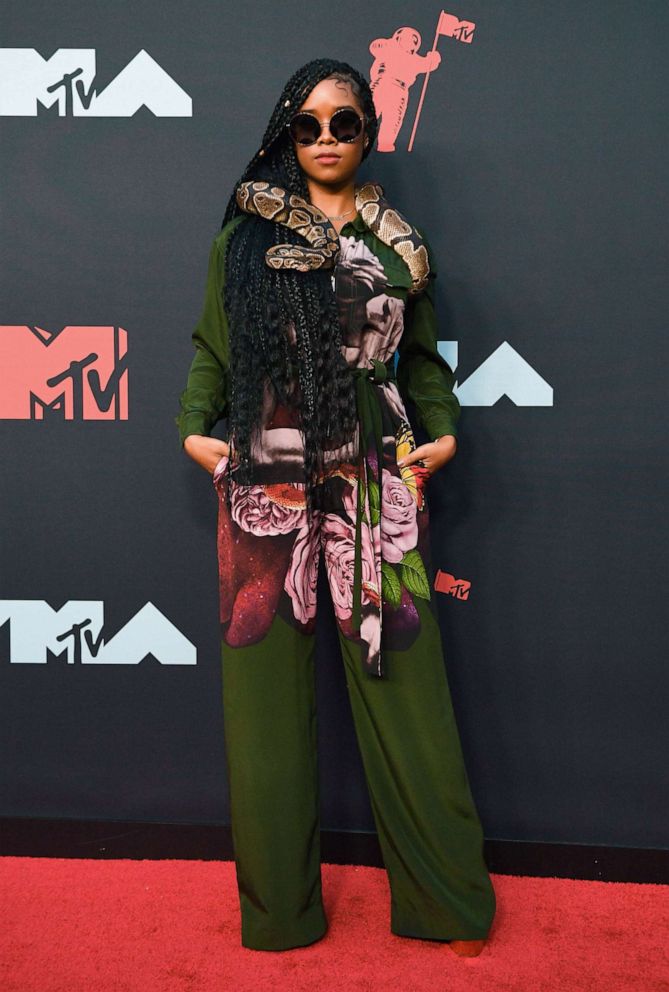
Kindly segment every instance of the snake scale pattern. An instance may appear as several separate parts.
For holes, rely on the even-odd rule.
[[[240,183],[236,191],[236,201],[241,210],[284,225],[304,237],[310,247],[283,243],[273,246],[266,251],[266,264],[275,269],[295,269],[299,271],[334,267],[340,251],[339,235],[323,212],[300,196],[265,181],[252,180]],[[385,200],[383,187],[378,182],[370,181],[355,189],[355,206],[365,223],[380,240],[395,251],[408,267],[412,281],[410,294],[419,293],[427,286],[430,271],[428,253],[424,240],[415,227]]]

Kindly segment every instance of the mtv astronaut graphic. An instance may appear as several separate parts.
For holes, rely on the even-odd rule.
[[[408,103],[410,90],[419,74],[425,75],[425,79],[409,148],[411,148],[429,74],[438,68],[441,62],[441,54],[435,49],[441,35],[467,43],[471,42],[475,25],[442,10],[439,16],[432,49],[424,55],[419,54],[421,35],[415,28],[408,26],[398,28],[390,38],[378,38],[370,43],[369,51],[375,58],[370,70],[370,86],[373,96],[377,117],[380,123],[377,142],[378,152],[395,152],[397,138],[401,129]]]

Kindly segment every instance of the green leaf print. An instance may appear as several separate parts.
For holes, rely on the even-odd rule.
[[[354,485],[358,486],[357,497],[363,508],[362,519],[365,523],[369,523],[367,514],[366,503],[366,485],[362,476],[359,476]]]
[[[394,568],[388,562],[382,562],[381,566],[382,572],[382,597],[391,607],[396,608],[401,604],[401,584],[398,576]]]
[[[370,505],[371,525],[376,526],[380,519],[380,507],[379,488],[378,483],[372,479],[369,482],[369,497]]]
[[[417,596],[424,599],[430,600],[430,589],[427,575],[423,561],[417,549],[413,549],[405,554],[400,564],[400,575],[403,583],[412,596]]]

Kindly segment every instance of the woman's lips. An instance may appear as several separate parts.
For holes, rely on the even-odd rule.
[[[316,156],[316,161],[317,161],[323,164],[333,164],[339,161],[340,157],[336,155],[325,154],[323,155]]]

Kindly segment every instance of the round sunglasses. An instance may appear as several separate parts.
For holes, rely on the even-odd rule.
[[[293,140],[304,147],[314,144],[320,136],[322,129],[322,124],[329,124],[330,133],[337,142],[351,143],[358,138],[362,130],[362,123],[365,119],[364,115],[358,115],[354,110],[343,108],[334,113],[330,121],[319,122],[316,116],[309,112],[297,112],[291,119],[286,126]]]

